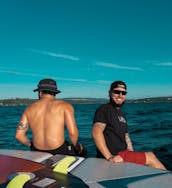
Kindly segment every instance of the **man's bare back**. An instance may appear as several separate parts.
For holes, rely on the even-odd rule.
[[[55,99],[55,96],[43,92],[39,92],[39,95],[40,99],[29,106],[26,109],[23,113],[16,131],[16,139],[22,143],[30,147],[31,143],[31,142],[26,135],[27,130],[30,128],[32,131],[33,144],[37,149],[44,150],[53,150],[59,148],[65,142],[64,131],[64,126],[66,125],[68,132],[68,134],[72,144],[75,146],[77,142],[78,138],[78,131],[74,117],[74,110],[72,106],[68,103],[64,101]]]

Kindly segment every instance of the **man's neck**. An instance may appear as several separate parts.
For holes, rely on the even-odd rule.
[[[54,100],[55,98],[55,96],[48,94],[42,94],[40,99],[47,100]]]

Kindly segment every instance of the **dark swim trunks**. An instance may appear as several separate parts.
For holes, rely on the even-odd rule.
[[[146,156],[144,152],[131,151],[125,150],[118,153],[118,155],[120,155],[123,159],[125,162],[130,162],[143,165],[146,165]]]
[[[75,155],[75,153],[73,149],[68,143],[69,142],[63,142],[65,143],[56,149],[50,150],[42,150],[38,149],[34,146],[32,142],[31,143],[30,150],[33,151],[47,152],[52,154],[53,155],[57,154],[70,155]]]

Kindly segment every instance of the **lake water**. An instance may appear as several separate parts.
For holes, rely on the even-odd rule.
[[[130,136],[132,140],[133,144],[135,150],[142,151],[153,151],[156,155],[164,164],[168,169],[168,170],[172,170],[172,102],[163,102],[159,103],[157,102],[155,103],[128,103],[124,105],[123,110],[126,114],[129,128]],[[14,138],[16,127],[22,113],[26,106],[0,106],[0,149],[21,149],[28,150],[28,148],[22,145],[18,142]],[[95,157],[96,153],[95,150],[95,146],[91,136],[91,131],[93,118],[95,111],[100,105],[98,104],[74,104],[76,122],[79,130],[79,142],[83,144],[87,148],[89,157]],[[27,136],[31,138],[30,131]]]

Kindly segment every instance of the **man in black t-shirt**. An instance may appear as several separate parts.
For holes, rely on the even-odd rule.
[[[126,84],[122,81],[116,81],[111,84],[109,92],[110,101],[106,104],[101,105],[96,111],[93,123],[92,135],[94,139],[96,145],[97,151],[97,157],[104,158],[109,161],[116,163],[117,162],[131,162],[139,164],[146,165],[157,168],[165,170],[167,169],[164,166],[157,158],[152,152],[140,152],[134,151],[130,137],[128,131],[127,121],[125,116],[122,112],[120,108],[124,103],[126,99],[127,89]]]

